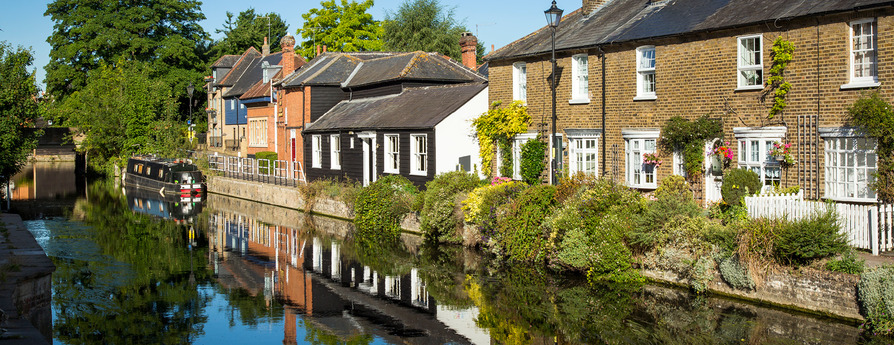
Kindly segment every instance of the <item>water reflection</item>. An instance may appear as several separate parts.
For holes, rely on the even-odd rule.
[[[164,195],[146,189],[138,188],[125,187],[121,190],[126,195],[128,204],[134,212],[142,213],[180,223],[191,223],[195,221],[197,216],[202,212],[203,200],[201,196],[195,197],[185,197],[177,195]]]
[[[85,196],[86,180],[75,172],[76,166],[75,162],[35,162],[28,165],[12,178],[9,184],[12,212],[20,214],[25,219],[31,219],[47,217],[63,216],[70,211],[76,199]],[[3,191],[5,195],[6,189],[4,185]]]

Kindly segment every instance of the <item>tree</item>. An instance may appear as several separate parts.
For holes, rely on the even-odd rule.
[[[269,13],[262,15],[256,14],[253,8],[241,12],[234,20],[232,12],[226,12],[227,18],[222,29],[215,29],[216,33],[223,33],[224,37],[219,41],[215,43],[211,54],[216,58],[226,54],[235,55],[241,54],[251,46],[260,47],[263,42],[264,37],[269,37],[271,52],[277,52],[280,48],[279,43],[282,37],[288,33],[288,25],[284,22],[279,14]]]
[[[59,101],[86,86],[88,73],[104,64],[112,64],[122,59],[150,63],[153,67],[154,77],[162,77],[179,98],[181,104],[186,103],[185,87],[191,81],[197,85],[201,85],[203,71],[207,64],[202,55],[202,43],[206,41],[208,36],[197,22],[205,16],[200,12],[200,2],[196,0],[136,0],[132,1],[100,0],[85,1],[73,0],[56,0],[48,4],[45,14],[55,22],[53,34],[46,41],[51,44],[50,61],[46,67],[46,79],[47,91]],[[182,113],[186,113],[186,107],[181,105]]]
[[[454,17],[454,9],[443,7],[438,0],[407,0],[398,7],[397,13],[386,13],[386,19],[382,25],[384,33],[383,37],[384,49],[391,51],[415,51],[438,52],[458,61],[462,61],[461,50],[458,42],[462,33],[470,30],[457,23]],[[477,61],[481,62],[485,51],[483,44],[480,40],[477,46]]]
[[[35,82],[34,72],[28,72],[27,68],[33,61],[32,52],[21,47],[14,49],[5,42],[0,42],[0,183],[4,183],[24,166],[28,155],[35,146],[39,133],[31,128],[39,115],[39,109],[36,99],[38,92]]]
[[[360,3],[354,1],[342,0],[340,6],[336,4],[335,0],[321,1],[321,9],[314,8],[301,16],[305,21],[303,27],[297,33],[305,39],[301,44],[301,55],[308,57],[316,56],[314,45],[326,45],[328,51],[341,51],[345,52],[360,51],[377,51],[382,49],[382,42],[380,38],[382,34],[382,28],[380,22],[375,20],[366,11],[373,6],[373,0],[365,0]]]
[[[149,77],[155,73],[148,64],[121,59],[114,65],[103,64],[89,73],[85,86],[51,108],[51,112],[60,117],[68,118],[71,125],[77,128],[77,133],[85,136],[78,150],[86,153],[92,168],[109,173],[114,165],[121,165],[132,153],[155,154],[162,156],[176,156],[185,145],[183,126],[176,117],[176,107],[168,87],[162,79],[154,79]]]

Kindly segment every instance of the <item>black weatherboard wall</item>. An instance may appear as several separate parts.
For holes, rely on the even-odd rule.
[[[320,118],[324,114],[335,105],[348,98],[348,94],[339,87],[337,86],[314,86],[309,88],[311,100],[310,105],[310,121],[313,122]]]

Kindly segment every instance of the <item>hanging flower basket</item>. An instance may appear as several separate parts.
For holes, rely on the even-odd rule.
[[[724,144],[719,146],[715,147],[712,153],[716,158],[720,160],[724,168],[729,166],[729,165],[734,158],[734,153],[732,149],[729,145],[729,142],[724,142]]]
[[[786,167],[796,164],[796,162],[790,152],[791,143],[784,143],[777,141],[773,143],[773,148],[769,151],[769,155],[773,156],[780,164]]]
[[[662,161],[658,155],[657,153],[647,153],[643,155],[643,164],[652,166],[655,168],[659,167],[661,165]]]

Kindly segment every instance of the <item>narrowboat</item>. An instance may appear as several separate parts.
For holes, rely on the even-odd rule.
[[[203,174],[191,161],[183,159],[163,159],[150,156],[134,156],[129,159],[124,177],[125,186],[153,191],[163,196],[172,195],[172,196],[191,197],[204,194],[204,181]]]

